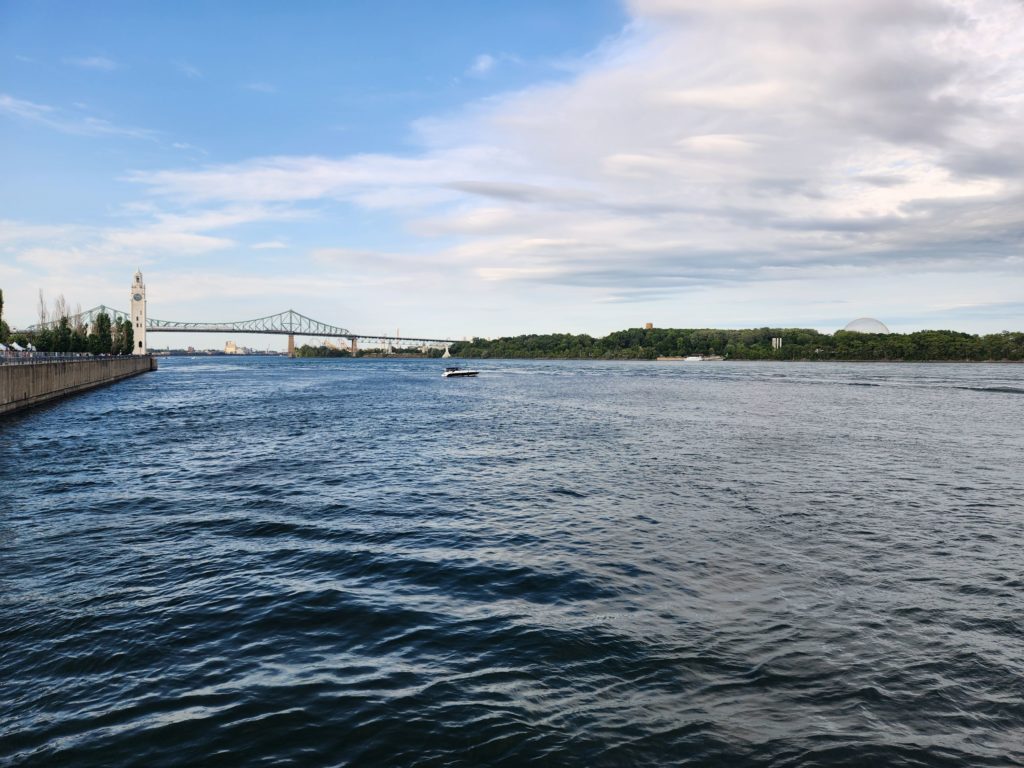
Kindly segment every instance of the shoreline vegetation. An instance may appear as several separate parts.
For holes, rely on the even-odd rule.
[[[355,357],[360,358],[440,358],[444,352],[439,349],[430,349],[425,352],[417,347],[401,348],[397,347],[388,352],[376,349],[358,350]],[[303,345],[295,349],[295,358],[349,358],[353,357],[350,351],[346,349],[332,346],[321,345],[317,346]]]
[[[96,315],[90,327],[79,319],[82,314],[80,305],[73,310],[62,294],[54,300],[52,310],[48,308],[44,295],[40,290],[38,308],[38,329],[31,331],[12,331],[3,319],[3,293],[0,289],[0,344],[15,343],[22,347],[45,353],[86,353],[94,355],[132,355],[134,350],[134,330],[129,319],[120,320],[103,313]]]
[[[534,334],[456,342],[450,346],[450,356],[474,359],[532,359],[649,360],[696,357],[730,360],[928,362],[1024,362],[1024,332],[1005,332],[983,335],[946,330],[927,330],[904,334],[874,334],[840,330],[830,335],[812,329],[763,327],[754,329],[707,329],[636,328],[617,331],[600,338],[584,334]],[[50,311],[41,292],[39,299],[39,331],[12,331],[3,319],[3,294],[0,290],[0,343],[18,342],[23,346],[30,344],[38,351],[60,353],[132,354],[134,333],[130,321],[119,322],[105,314],[98,315],[90,328],[71,319],[81,314],[77,308],[73,313],[63,296],[58,297]],[[373,349],[357,351],[356,357],[441,358],[442,350],[411,347],[385,351]],[[340,347],[306,344],[294,351],[299,358],[352,357],[350,351]],[[782,347],[773,347],[773,339],[782,339]]]
[[[929,362],[1024,362],[1024,331],[977,335],[947,330],[930,330],[904,334],[872,334],[848,331],[824,334],[812,329],[765,328],[739,330],[711,329],[628,329],[597,338],[584,334],[534,334],[492,339],[477,338],[451,345],[451,356],[465,358],[650,360],[696,356],[711,357],[720,356],[727,360]],[[782,348],[773,349],[772,338],[782,338]]]

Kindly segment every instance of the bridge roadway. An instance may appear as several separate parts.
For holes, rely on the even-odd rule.
[[[282,330],[228,329],[217,324],[191,324],[177,325],[160,321],[161,325],[151,325],[147,322],[147,333],[160,332],[193,333],[230,333],[288,335],[287,355],[294,358],[295,352],[295,336],[313,336],[321,338],[344,338],[350,340],[350,351],[353,356],[357,354],[359,340],[383,343],[397,347],[406,342],[414,345],[423,346],[430,344],[452,344],[456,340],[419,338],[328,332],[323,333],[291,332]]]
[[[444,344],[457,343],[455,339],[438,339],[403,336],[399,337],[376,334],[330,333],[310,333],[297,331],[293,333],[285,330],[254,330],[222,327],[212,323],[204,328],[203,324],[189,325],[163,324],[156,326],[147,324],[147,333],[162,332],[189,333],[235,333],[323,337],[324,338],[342,338],[396,343],[401,342]]]
[[[245,333],[310,336],[317,337],[374,340],[393,340],[394,337],[380,334],[356,334],[345,328],[335,326],[312,319],[292,310],[252,320],[221,323],[169,321],[151,319],[147,320],[147,332],[168,332],[191,333],[201,332],[218,333]],[[402,338],[403,341],[426,343],[455,343],[453,339],[431,339],[407,336]]]

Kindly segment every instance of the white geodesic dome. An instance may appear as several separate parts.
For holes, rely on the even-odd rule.
[[[890,332],[886,325],[876,319],[868,317],[863,317],[854,320],[846,325],[843,330],[862,333],[887,334]]]

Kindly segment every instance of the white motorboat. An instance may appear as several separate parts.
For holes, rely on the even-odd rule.
[[[466,369],[456,366],[454,367],[446,367],[442,375],[446,378],[451,377],[472,377],[478,375],[479,371]]]

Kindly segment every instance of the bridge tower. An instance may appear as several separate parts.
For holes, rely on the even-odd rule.
[[[131,315],[134,335],[133,354],[140,355],[148,354],[146,335],[146,289],[140,269],[135,274],[131,290]]]

